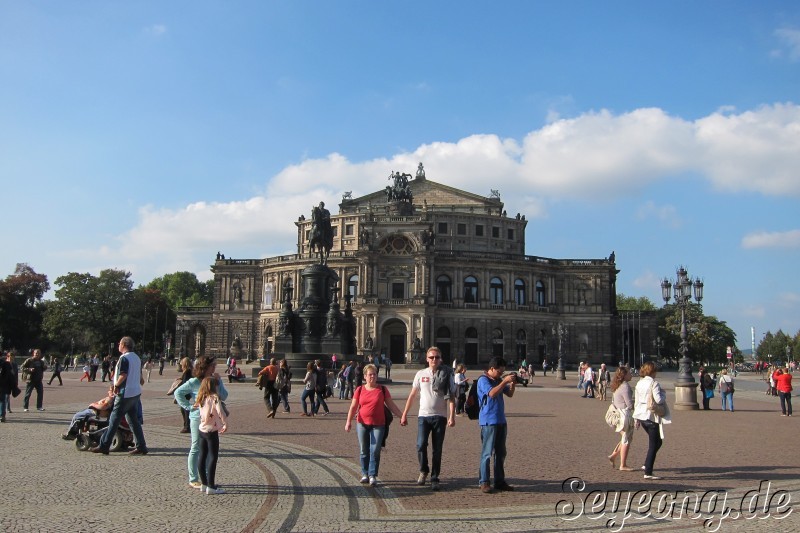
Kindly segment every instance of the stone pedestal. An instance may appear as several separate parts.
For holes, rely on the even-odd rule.
[[[697,391],[698,383],[679,383],[675,382],[675,401],[673,407],[674,410],[699,410],[699,405],[697,399]]]

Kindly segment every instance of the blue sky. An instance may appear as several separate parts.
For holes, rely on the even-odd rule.
[[[658,281],[682,264],[705,281],[704,311],[728,322],[737,334],[740,348],[749,348],[751,325],[758,340],[766,330],[794,333],[800,328],[800,287],[796,273],[800,250],[800,101],[800,4],[794,1],[666,2],[487,2],[257,1],[19,2],[0,0],[0,166],[5,222],[0,227],[0,276],[12,273],[16,262],[26,262],[51,279],[72,271],[96,273],[107,267],[130,269],[137,284],[176,270],[190,270],[205,280],[217,250],[233,258],[259,258],[294,251],[296,218],[320,200],[335,206],[345,190],[359,195],[383,188],[391,170],[413,173],[422,160],[429,179],[484,195],[498,188],[510,214],[527,214],[527,254],[559,258],[598,258],[615,251],[619,270],[618,292],[661,302]]]

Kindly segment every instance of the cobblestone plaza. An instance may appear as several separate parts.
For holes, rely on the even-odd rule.
[[[477,422],[461,417],[446,434],[440,493],[416,485],[416,418],[404,428],[394,423],[382,457],[379,486],[374,490],[358,483],[356,434],[343,431],[348,402],[330,399],[331,416],[301,419],[298,392],[291,394],[292,412],[269,420],[259,391],[251,382],[228,384],[231,431],[222,436],[217,480],[227,493],[208,497],[187,486],[186,463],[189,436],[178,432],[181,423],[178,408],[164,393],[177,372],[169,367],[144,387],[145,431],[150,454],[136,457],[114,452],[109,457],[80,451],[60,438],[73,414],[104,394],[105,382],[79,383],[80,372],[66,372],[64,386],[45,386],[45,412],[21,412],[21,397],[11,401],[14,412],[0,428],[0,474],[6,495],[0,514],[0,531],[32,531],[435,531],[646,530],[797,531],[798,515],[794,508],[800,496],[800,471],[796,459],[797,419],[781,417],[777,399],[763,395],[763,383],[753,374],[737,379],[736,412],[674,411],[654,468],[661,481],[643,481],[641,473],[612,470],[606,458],[618,438],[604,423],[605,402],[580,398],[571,372],[567,381],[538,376],[506,402],[509,421],[507,476],[516,491],[484,495],[477,489],[477,466],[481,442]],[[397,369],[389,389],[399,404],[406,398],[414,372]],[[642,430],[635,433],[629,463],[637,466],[645,459],[646,439]],[[701,509],[678,514],[678,507],[690,490],[700,497]],[[659,376],[673,401],[672,374]],[[646,511],[635,510],[643,494],[652,498]],[[659,499],[674,506],[671,515],[651,502]]]

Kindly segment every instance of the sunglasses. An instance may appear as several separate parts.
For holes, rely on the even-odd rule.
[[[428,360],[434,360],[441,359],[441,356],[435,356],[431,357],[427,357]]]

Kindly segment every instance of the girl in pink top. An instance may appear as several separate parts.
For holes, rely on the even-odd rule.
[[[215,475],[219,452],[219,434],[225,433],[227,429],[226,418],[218,392],[218,379],[211,377],[205,377],[201,383],[197,396],[195,407],[199,408],[200,414],[199,432],[200,436],[200,450],[198,460],[200,480],[202,484],[201,491],[206,494],[221,494],[225,492],[215,484]]]

